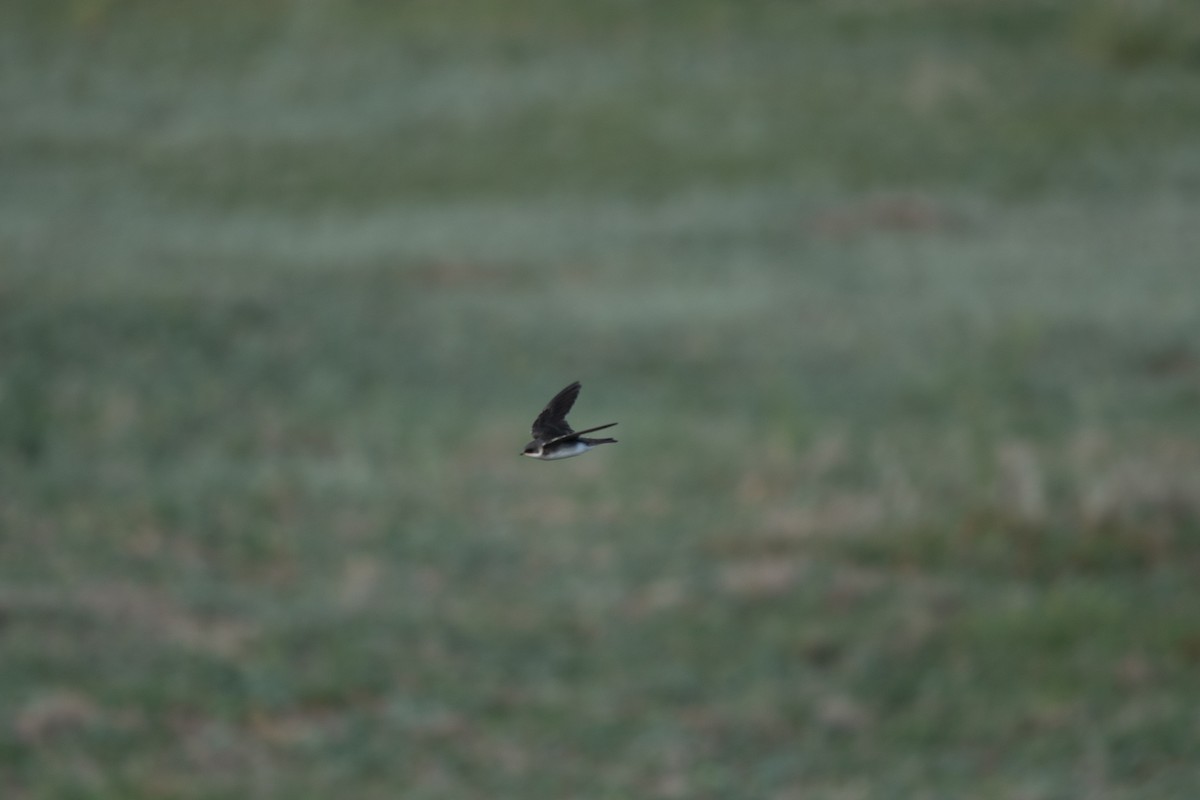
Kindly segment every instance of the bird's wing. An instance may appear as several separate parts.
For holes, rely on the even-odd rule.
[[[619,424],[615,422],[575,432],[573,431],[561,434],[548,441],[544,442],[544,445],[550,445],[568,438],[577,437],[586,434],[612,427]]]
[[[575,403],[582,385],[577,381],[562,389],[547,405],[532,424],[532,434],[534,438],[543,440],[556,437],[569,435],[573,433],[565,418]]]

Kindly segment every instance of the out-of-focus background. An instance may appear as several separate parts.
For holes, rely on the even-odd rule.
[[[1195,3],[1047,0],[443,2],[9,0],[0,6],[0,793],[6,798],[772,798],[1190,798],[1200,783],[1200,8]],[[585,384],[572,423],[618,422],[619,445],[549,465],[518,458],[534,414],[573,379]]]

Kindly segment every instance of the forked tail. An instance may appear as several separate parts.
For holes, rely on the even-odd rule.
[[[599,438],[601,439],[585,438],[581,437],[579,440],[589,445],[595,445],[611,443],[617,443],[618,440],[611,438]]]

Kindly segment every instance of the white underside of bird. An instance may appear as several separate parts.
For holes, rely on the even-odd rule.
[[[592,448],[593,446],[580,441],[578,441],[568,444],[560,444],[553,448],[550,453],[545,453],[545,448],[541,448],[535,453],[524,453],[524,455],[541,460],[559,460],[580,455]]]

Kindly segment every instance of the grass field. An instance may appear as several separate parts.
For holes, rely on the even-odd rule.
[[[494,2],[13,0],[0,6],[0,797],[32,798],[740,798],[768,800],[1194,798],[1200,774],[1200,15],[1189,2],[915,0]],[[618,421],[618,446],[548,465],[519,458],[533,416],[557,389],[583,381],[575,426]]]

